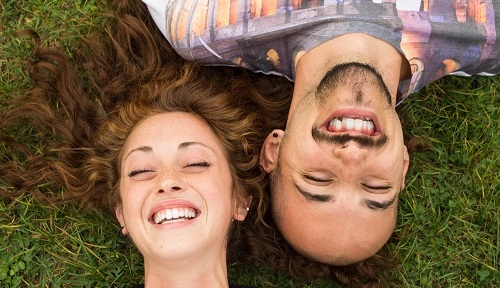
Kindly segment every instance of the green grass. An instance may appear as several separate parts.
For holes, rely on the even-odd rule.
[[[399,223],[398,230],[405,236],[396,248],[404,259],[399,275],[408,287],[493,287],[500,282],[499,264],[500,246],[500,155],[500,76],[491,78],[483,77],[462,78],[456,77],[447,77],[433,84],[406,103],[402,110],[409,119],[405,130],[412,135],[422,136],[431,147],[426,151],[412,155],[412,166],[407,179],[407,188],[401,197]]]
[[[404,129],[406,134],[422,138],[429,148],[423,152],[411,155],[411,167],[407,177],[407,187],[401,196],[397,230],[402,236],[400,243],[392,246],[400,255],[402,263],[393,274],[407,287],[494,287],[500,283],[499,263],[500,247],[500,94],[500,76],[492,77],[447,77],[431,85],[405,102],[400,111],[408,119]],[[12,201],[0,201],[0,287],[105,287],[114,286],[123,287],[142,280],[142,260],[134,247],[117,235],[118,227],[113,216],[92,212],[77,211],[76,206],[56,207],[35,203],[30,197],[22,196]],[[17,97],[30,85],[22,64],[32,57],[32,41],[28,38],[14,38],[13,31],[25,28],[34,28],[48,45],[57,45],[69,51],[78,38],[95,28],[100,22],[98,1],[44,1],[40,0],[12,1],[0,2],[0,98]],[[263,287],[331,287],[330,283],[319,281],[312,283],[299,283],[264,267],[244,267],[236,265],[229,267],[231,280]],[[31,132],[26,128],[23,133],[29,136]]]

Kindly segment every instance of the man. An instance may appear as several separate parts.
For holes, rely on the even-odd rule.
[[[405,66],[401,54],[386,43],[364,34],[348,34],[325,43],[307,52],[298,63],[294,92],[285,133],[281,131],[274,131],[279,137],[268,137],[262,150],[261,163],[265,170],[271,173],[273,197],[273,216],[284,237],[299,252],[319,261],[341,265],[363,260],[378,251],[391,235],[396,222],[397,198],[403,186],[409,161],[398,116],[395,111],[397,84]],[[367,49],[373,52],[368,55],[362,52]]]
[[[403,188],[409,160],[395,106],[430,82],[453,72],[467,75],[485,72],[489,75],[500,72],[499,60],[500,45],[496,35],[500,28],[500,4],[498,0],[482,1],[421,0],[391,1],[257,1],[204,1],[172,1],[164,3],[145,1],[159,28],[181,56],[208,64],[238,65],[256,71],[283,75],[296,82],[285,131],[274,130],[265,141],[261,155],[261,165],[271,176],[272,210],[274,219],[280,231],[292,247],[309,258],[334,265],[345,265],[361,261],[375,254],[387,241],[395,226],[399,193]]]

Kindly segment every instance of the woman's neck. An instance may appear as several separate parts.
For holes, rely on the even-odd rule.
[[[223,259],[213,259],[221,257],[206,257],[191,259],[184,259],[177,261],[145,261],[145,288],[155,287],[166,287],[170,288],[181,287],[185,288],[194,287],[216,287],[227,288],[228,286],[226,258],[224,254]]]

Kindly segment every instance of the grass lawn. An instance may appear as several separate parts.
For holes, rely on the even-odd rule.
[[[405,133],[422,139],[428,146],[427,150],[411,155],[411,166],[407,177],[406,188],[401,194],[397,230],[402,236],[402,240],[391,247],[401,256],[401,264],[393,274],[406,287],[500,287],[499,259],[500,245],[500,76],[490,77],[446,77],[411,97],[400,109],[402,118],[406,118]],[[30,197],[22,196],[12,201],[0,200],[0,287],[124,287],[142,280],[142,259],[133,246],[118,236],[118,225],[113,217],[93,212],[78,211],[73,205],[54,207],[34,202]],[[8,0],[0,2],[0,99],[18,97],[29,85],[27,74],[22,68],[26,60],[32,57],[32,40],[28,38],[15,38],[12,32],[25,28],[32,28],[39,32],[48,45],[56,45],[69,50],[78,38],[102,24],[99,15],[99,1],[91,0],[68,1],[56,0]],[[260,287],[332,287],[331,283],[320,281],[309,283],[297,282],[264,267],[246,267],[236,265],[229,267],[231,280]],[[31,131],[27,128],[21,132],[29,137]],[[0,145],[1,158],[7,148]]]

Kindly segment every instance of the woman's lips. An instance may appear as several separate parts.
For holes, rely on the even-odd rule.
[[[155,224],[172,223],[176,223],[191,220],[199,216],[201,212],[194,204],[189,201],[177,199],[172,200],[166,200],[158,203],[152,208],[148,218],[148,221]]]
[[[153,215],[152,219],[155,224],[171,223],[175,223],[192,219],[196,217],[198,213],[195,209],[186,207],[185,208],[179,207],[181,208],[168,208],[157,212]]]

